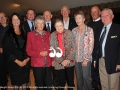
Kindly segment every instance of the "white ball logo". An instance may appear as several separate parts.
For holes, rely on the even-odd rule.
[[[50,53],[49,54],[50,57],[55,57],[55,56],[59,58],[61,57],[63,52],[62,51],[58,46],[57,49],[61,52],[56,52],[56,50],[52,47],[51,46],[49,50],[54,51]]]

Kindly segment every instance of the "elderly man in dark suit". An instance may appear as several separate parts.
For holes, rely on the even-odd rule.
[[[95,61],[98,57],[99,59],[99,68],[100,78],[102,89],[103,90],[118,90],[119,80],[120,64],[120,25],[113,23],[112,21],[114,17],[113,13],[111,9],[106,8],[102,10],[101,14],[101,18],[104,25],[104,26],[99,29],[97,37],[98,42],[97,46],[97,50],[96,54],[97,53]]]
[[[69,17],[70,11],[68,7],[69,6],[63,6],[61,9],[62,20],[64,24],[64,28],[70,30],[71,30],[77,26],[76,22],[75,22],[74,18],[71,18]]]
[[[26,33],[30,32],[31,31],[35,30],[34,21],[35,16],[35,12],[34,9],[28,9],[26,13],[27,20],[24,21],[23,26]]]
[[[55,31],[54,22],[50,19],[52,19],[52,15],[50,11],[46,10],[45,12],[44,10],[43,16],[45,19],[45,25],[44,30],[46,30],[50,32],[51,33]]]
[[[45,30],[51,33],[55,31],[54,22],[50,19],[52,19],[52,15],[50,11],[46,10],[45,12],[44,10],[43,16],[45,19],[45,25],[44,30]],[[54,86],[57,86],[57,77],[56,72],[54,68],[55,67],[52,67],[53,81],[54,82],[52,82]]]
[[[98,6],[93,6],[91,9],[91,14],[92,20],[90,22],[89,21],[87,25],[93,29],[94,33],[94,46],[95,46],[96,42],[96,39],[97,35],[96,37],[98,30],[97,31],[98,28],[103,26],[102,19],[101,21],[100,14],[101,12]],[[100,85],[101,87],[100,83],[99,74],[98,65],[98,61],[95,69],[94,66],[94,62],[93,63],[92,61],[91,70],[92,84],[93,90],[100,90]],[[93,51],[92,56],[94,57],[95,54],[95,47],[94,47]],[[94,60],[94,59],[93,57],[93,62]]]

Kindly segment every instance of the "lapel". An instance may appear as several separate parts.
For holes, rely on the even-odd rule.
[[[51,32],[49,33],[51,33],[56,29],[54,27],[54,23],[52,21],[51,23]],[[44,29],[45,31],[49,31],[47,29],[46,23]]]
[[[105,48],[108,42],[111,38],[110,37],[115,33],[114,28],[115,30],[114,25],[113,23],[112,23],[109,31],[107,37],[105,46]]]
[[[26,19],[26,27],[28,31],[32,31],[31,30],[27,21]]]
[[[31,30],[27,21],[26,19],[25,24],[24,26],[25,28],[24,27],[25,31],[30,32]]]
[[[54,30],[55,31],[54,23],[52,21],[51,23],[51,34]]]
[[[71,21],[71,18],[69,18],[69,23],[68,28],[70,31],[72,23]]]

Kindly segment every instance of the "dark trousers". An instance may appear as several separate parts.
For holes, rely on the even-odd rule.
[[[37,90],[52,90],[52,78],[51,71],[51,67],[44,67],[46,68],[42,67],[33,67],[33,72],[35,80],[35,85],[36,83]]]
[[[58,86],[58,90],[64,90],[65,87],[66,89],[65,85],[66,81],[68,85],[67,89],[68,87],[68,90],[73,90],[74,86],[74,65],[73,67],[69,67],[64,69],[58,70],[56,70],[57,74]]]
[[[55,67],[51,67],[52,71],[52,78],[53,76],[52,80],[53,78],[52,82],[53,86],[57,86],[57,74],[55,69],[53,68]]]
[[[93,64],[91,64],[91,71],[92,83],[92,88],[94,89],[98,89],[99,88],[101,90],[101,86],[99,74],[98,63],[96,63],[96,67],[94,68]]]
[[[8,82],[7,78],[6,65],[5,61],[4,60],[3,54],[0,54],[0,86],[2,86],[1,90],[7,90],[7,88],[2,88],[6,86],[7,86],[7,82]]]

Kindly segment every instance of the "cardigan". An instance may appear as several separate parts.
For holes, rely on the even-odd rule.
[[[45,61],[44,61],[46,57],[47,63],[47,67],[50,67],[52,64],[52,60],[49,56],[50,40],[49,42],[50,33],[48,31],[44,31],[43,29],[43,35],[40,35],[35,29],[34,31],[28,32],[27,37],[27,41],[26,50],[27,54],[31,57],[31,66],[34,67],[45,67]],[[47,51],[48,53],[49,54],[45,57],[41,56],[40,53],[42,51]],[[44,39],[44,43],[43,41]]]
[[[75,64],[74,59],[75,61],[75,54],[76,48],[74,35],[73,35],[72,31],[68,30],[64,30],[62,37],[63,36],[62,40],[63,38],[62,42],[63,40],[64,51],[64,55],[61,57],[60,58],[56,57],[53,58],[54,62],[54,66],[56,70],[64,69],[70,67],[74,66]],[[57,48],[58,47],[59,47],[58,41],[57,38],[58,34],[55,30],[51,35],[50,40],[50,46],[54,48],[56,51],[57,52],[59,52]],[[60,63],[64,60],[70,60],[70,65],[69,63],[68,67],[65,67]]]

